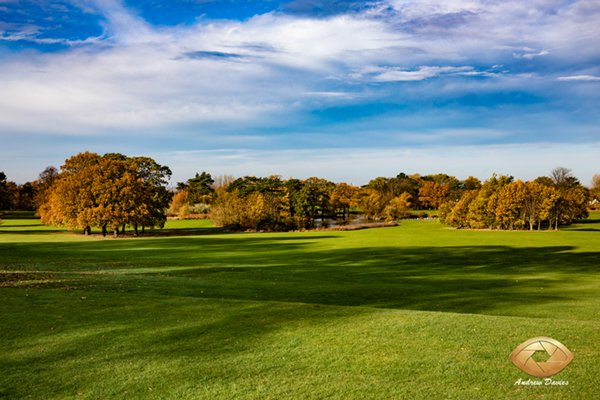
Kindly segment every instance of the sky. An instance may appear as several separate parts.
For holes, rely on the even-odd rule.
[[[378,176],[396,176],[399,172],[427,174],[443,172],[465,180],[470,174],[484,180],[496,172],[527,180],[550,173],[557,166],[568,167],[586,185],[600,169],[600,0],[517,0],[359,1],[347,0],[0,0],[0,170],[17,183],[34,180],[47,165],[61,166],[68,157],[84,151],[149,156],[173,170],[172,185],[202,171],[217,174],[293,177],[303,179],[314,176],[361,185]]]

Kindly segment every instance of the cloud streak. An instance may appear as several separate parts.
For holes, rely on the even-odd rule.
[[[562,81],[600,81],[600,77],[593,76],[587,75],[578,75],[574,76],[558,77],[557,80]]]

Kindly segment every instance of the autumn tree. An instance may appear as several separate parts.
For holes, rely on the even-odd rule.
[[[357,207],[360,200],[360,187],[356,187],[345,183],[339,183],[331,195],[330,202],[331,207],[335,210],[341,209],[344,220],[349,213],[350,208]]]
[[[428,182],[434,182],[440,185],[444,185],[448,187],[449,191],[447,197],[454,200],[458,201],[462,195],[464,191],[464,186],[462,182],[455,177],[442,173],[433,174],[422,176],[421,179],[423,183]],[[444,200],[440,203],[434,208],[439,208],[439,206],[446,200]],[[422,183],[421,187],[424,185]]]
[[[547,220],[549,225],[549,229],[558,229],[559,224],[569,223],[578,218],[587,217],[587,211],[585,207],[588,196],[588,189],[582,186],[576,178],[571,175],[569,170],[563,168],[553,171],[552,178],[542,177],[530,182],[516,181],[510,176],[499,176],[495,174],[481,186],[479,190],[466,191],[458,202],[448,201],[441,206],[438,214],[440,222],[459,227],[508,229],[508,230],[528,228],[533,231],[535,224],[540,231],[542,221]]]
[[[446,204],[452,205],[451,210],[447,218],[448,219],[444,218],[446,222],[443,222],[455,227],[460,228],[469,227],[469,222],[467,217],[469,212],[469,207],[472,201],[476,198],[479,193],[479,189],[473,189],[465,192],[458,202],[452,203],[452,201],[445,203],[440,208],[440,212],[442,212],[442,208],[444,208],[444,213],[448,213]]]
[[[143,233],[146,227],[164,227],[166,220],[166,211],[169,207],[173,194],[165,188],[168,183],[172,175],[171,169],[167,166],[161,165],[151,158],[144,156],[135,156],[131,157],[118,153],[107,153],[102,158],[113,160],[122,161],[136,168],[138,176],[152,192],[150,212],[145,218],[137,222],[134,226],[137,233],[137,226],[141,226]]]
[[[512,176],[499,175],[494,174],[491,178],[485,181],[478,193],[478,195],[469,203],[469,211],[467,215],[468,224],[470,227],[480,229],[493,227],[496,220],[496,217],[493,211],[493,208],[497,199],[497,193],[505,186],[514,181]]]
[[[528,222],[530,230],[534,230],[534,225],[537,224],[537,229],[540,230],[543,213],[544,200],[550,195],[548,187],[534,181],[530,181],[526,183],[526,191],[522,209],[523,211],[523,219]]]
[[[419,201],[427,208],[437,209],[446,201],[450,193],[450,188],[449,184],[443,183],[442,184],[431,181],[425,181],[423,185],[419,190]]]
[[[444,203],[439,207],[437,215],[438,217],[438,221],[443,224],[450,224],[450,220],[452,213],[452,211],[457,202],[450,200]]]
[[[379,177],[372,180],[366,185],[362,189],[360,204],[361,212],[367,216],[373,218],[386,218],[385,210],[391,201],[402,194],[405,187],[405,179]]]
[[[211,217],[216,225],[238,230],[251,229],[257,230],[282,231],[291,229],[291,222],[282,212],[283,208],[281,203],[285,197],[281,196],[275,196],[271,193],[264,194],[258,191],[249,192],[242,196],[239,189],[227,190],[222,187],[216,190],[216,195],[211,210]]]
[[[82,229],[87,235],[92,227],[99,227],[105,235],[110,227],[117,237],[119,228],[128,225],[134,226],[137,234],[137,227],[155,223],[153,207],[157,204],[153,198],[156,193],[153,186],[145,182],[137,167],[132,163],[110,157],[105,158],[94,153],[84,152],[72,157],[66,161],[52,186],[46,202],[38,209],[43,223],[67,227],[71,229]]]
[[[169,212],[175,214],[179,214],[184,207],[186,210],[189,205],[189,192],[186,190],[181,190],[173,195],[171,203],[169,207]]]
[[[35,192],[33,201],[36,209],[39,209],[40,206],[46,202],[47,202],[50,190],[59,173],[57,168],[53,166],[47,166],[38,176],[38,178],[35,183]]]
[[[489,206],[490,210],[496,215],[496,223],[503,229],[507,229],[512,230],[524,226],[523,214],[522,210],[526,196],[526,185],[523,181],[519,180],[510,183],[503,187],[496,195],[493,204]]]
[[[401,172],[396,177],[396,182],[391,182],[390,180],[390,185],[394,187],[394,191],[396,196],[400,194],[405,192],[410,194],[412,198],[412,207],[421,208],[421,205],[418,199],[418,189],[422,186],[423,182],[420,175],[418,174],[409,175],[405,173]]]
[[[383,212],[385,216],[388,221],[401,219],[409,217],[410,215],[411,202],[410,201],[412,197],[409,193],[405,192],[391,200],[385,208]]]

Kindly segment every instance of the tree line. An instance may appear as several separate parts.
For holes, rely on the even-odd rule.
[[[81,230],[88,235],[96,227],[105,235],[110,230],[116,235],[130,227],[136,234],[148,227],[163,227],[169,214],[184,217],[189,213],[210,213],[210,217],[217,225],[240,230],[249,229],[279,231],[293,229],[296,221],[327,217],[346,219],[352,212],[372,219],[395,220],[410,217],[410,210],[438,210],[440,222],[459,228],[524,229],[540,229],[542,225],[557,229],[561,225],[586,216],[588,207],[597,204],[600,194],[600,175],[595,175],[590,188],[585,187],[565,168],[557,168],[547,177],[543,176],[529,182],[515,181],[512,176],[494,175],[483,183],[472,175],[463,181],[446,174],[425,175],[400,173],[395,177],[378,177],[361,186],[332,182],[316,176],[303,180],[293,178],[285,179],[278,175],[263,177],[248,176],[237,178],[225,175],[213,178],[208,172],[197,173],[186,181],[177,183],[176,190],[167,190],[166,185],[172,174],[171,170],[148,157],[130,157],[117,153],[98,154],[85,152],[67,159],[59,170],[54,167],[47,167],[35,181],[19,185],[9,181],[4,173],[0,172],[0,209],[36,210],[43,223]]]
[[[543,176],[527,182],[520,180],[515,181],[512,176],[494,175],[478,188],[466,191],[457,201],[447,201],[440,208],[438,215],[441,222],[459,228],[515,230],[520,229],[540,230],[543,221],[548,222],[548,228],[558,230],[559,224],[570,224],[573,220],[588,217],[588,207],[597,200],[600,188],[600,175],[594,177],[592,191],[585,187],[571,174],[571,170],[560,167],[554,169],[549,177]]]
[[[249,176],[230,180],[215,187],[211,175],[204,172],[178,185],[179,191],[176,195],[189,199],[190,204],[199,199],[210,204],[212,220],[219,225],[234,229],[287,230],[295,226],[294,221],[322,217],[347,218],[351,209],[369,218],[391,220],[409,217],[411,209],[439,209],[439,221],[459,228],[515,230],[513,229],[540,229],[543,223],[555,229],[576,219],[587,217],[587,210],[600,196],[600,174],[594,177],[591,190],[584,186],[567,169],[558,167],[548,177],[543,176],[529,182],[515,181],[512,176],[494,175],[482,184],[480,180],[471,176],[463,181],[446,174],[425,175],[400,173],[394,178],[379,177],[362,186],[355,186],[344,183],[336,183],[315,177],[302,180],[292,178],[285,180],[280,176],[259,177]]]

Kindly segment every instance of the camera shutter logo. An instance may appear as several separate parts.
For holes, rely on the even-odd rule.
[[[536,337],[526,341],[520,345],[511,353],[510,358],[515,364],[519,368],[529,375],[542,378],[554,375],[564,369],[574,358],[573,354],[562,344],[556,340],[548,337]],[[546,362],[538,362],[533,359],[533,355],[537,352],[542,352],[547,353],[548,358]]]

